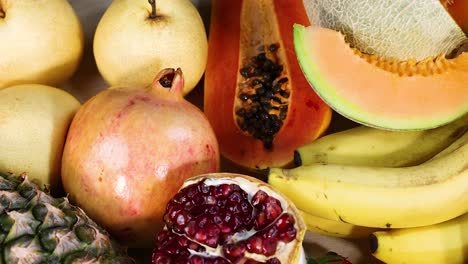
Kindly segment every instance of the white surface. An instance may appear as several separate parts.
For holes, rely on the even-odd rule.
[[[79,70],[66,86],[61,87],[69,91],[82,102],[83,102],[103,89],[107,88],[107,84],[103,81],[98,72],[95,64],[92,49],[92,44],[94,32],[97,24],[104,11],[111,2],[111,0],[69,0],[78,14],[83,25],[85,36],[85,54]],[[357,243],[346,240],[335,238],[322,236],[308,233],[304,244],[304,248],[307,256],[321,256],[330,250],[347,257],[354,264],[368,264],[373,262],[367,251],[364,241]],[[202,15],[207,27],[209,22],[210,0],[193,0]],[[203,88],[199,85],[190,96],[195,99]],[[143,0],[134,0],[138,2]]]

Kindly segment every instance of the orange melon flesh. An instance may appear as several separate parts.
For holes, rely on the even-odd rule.
[[[403,71],[399,74],[370,63],[358,51],[351,48],[345,41],[344,36],[340,33],[330,29],[313,26],[306,27],[296,24],[294,28],[294,44],[299,63],[307,79],[315,90],[334,110],[348,118],[364,125],[386,129],[404,130],[427,129],[437,127],[452,121],[468,112],[468,53],[462,53],[459,57],[450,60],[441,59],[436,63],[428,63],[437,73],[424,74],[420,71]],[[401,65],[402,61],[397,63],[392,65]],[[384,61],[378,58],[373,61]]]

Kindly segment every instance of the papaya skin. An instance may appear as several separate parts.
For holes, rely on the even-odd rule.
[[[204,99],[204,111],[214,129],[218,139],[222,155],[228,160],[242,167],[253,170],[259,170],[271,167],[284,167],[292,163],[294,150],[300,146],[313,141],[325,132],[330,124],[332,111],[318,96],[307,81],[300,68],[294,51],[292,29],[294,23],[309,23],[302,1],[278,0],[260,0],[258,6],[266,6],[275,12],[269,15],[276,17],[277,25],[250,25],[241,24],[241,17],[243,12],[252,12],[244,9],[248,0],[234,1],[214,0],[212,4],[212,11],[210,29],[208,62],[205,74]],[[234,111],[234,103],[237,89],[242,49],[256,48],[243,46],[250,41],[240,40],[242,35],[241,31],[247,27],[252,28],[259,26],[270,26],[272,30],[278,30],[280,48],[285,54],[284,66],[287,70],[291,88],[287,117],[283,121],[283,125],[279,131],[274,137],[271,149],[266,149],[261,141],[241,131],[236,123]],[[272,20],[259,18],[254,21],[270,21]],[[247,3],[252,6],[252,1]]]
[[[462,0],[444,0],[446,1],[441,1],[443,5],[444,5],[448,12],[467,35],[468,33],[468,1]]]

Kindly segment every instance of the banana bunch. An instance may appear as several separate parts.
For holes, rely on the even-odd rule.
[[[297,150],[295,156],[298,167],[290,169],[270,168],[268,175],[268,182],[289,197],[301,211],[310,231],[326,235],[346,237],[363,237],[370,235],[370,246],[374,255],[387,263],[468,263],[468,230],[467,226],[468,200],[468,115],[465,116],[443,127],[422,131],[399,132],[360,127],[327,136]],[[450,239],[450,242],[430,243],[439,239]],[[413,242],[411,247],[402,247]],[[432,252],[437,255],[432,259]]]
[[[297,149],[294,154],[294,162],[296,166],[307,165],[315,163],[332,163],[344,165],[357,165],[383,167],[402,167],[418,165],[426,161],[446,148],[468,130],[468,114],[444,126],[428,130],[408,131],[393,131],[377,129],[365,126],[361,126],[335,133],[323,136],[312,143],[303,146]]]
[[[468,213],[463,215],[445,222],[433,225],[414,228],[402,229],[397,229],[386,231],[379,231],[372,234],[369,239],[370,248],[373,255],[386,263],[392,264],[400,263],[423,264],[447,264],[467,263],[468,259]]]

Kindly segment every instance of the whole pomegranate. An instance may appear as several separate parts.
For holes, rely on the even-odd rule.
[[[105,228],[124,244],[130,247],[148,247],[153,245],[155,234],[163,228],[162,219],[167,203],[187,178],[199,174],[219,171],[220,157],[218,146],[213,130],[201,110],[184,99],[182,94],[184,82],[181,70],[165,69],[159,73],[151,86],[146,88],[114,87],[102,91],[83,104],[72,121],[64,148],[61,173],[64,189],[69,195],[70,200],[84,209],[89,216]]]
[[[302,217],[294,205],[285,197],[276,191],[270,186],[254,178],[242,174],[220,173],[210,173],[188,179],[183,185],[181,189],[169,202],[164,216],[165,228],[157,235],[155,248],[153,252],[153,264],[179,263],[230,264],[236,263],[253,264],[261,263],[272,264],[290,264],[305,263],[303,253],[301,257],[302,243],[305,232],[305,227]]]

